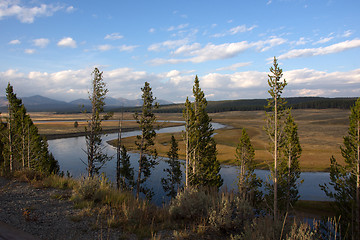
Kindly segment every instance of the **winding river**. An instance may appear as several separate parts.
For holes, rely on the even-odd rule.
[[[85,141],[85,137],[80,137],[57,139],[48,141],[50,150],[59,162],[61,170],[65,172],[69,171],[73,177],[86,176],[86,166],[82,161],[86,162],[87,158],[84,149],[86,149]],[[299,187],[300,199],[305,200],[325,201],[330,200],[319,187],[319,184],[321,184],[329,182],[329,172],[302,172],[301,177],[304,181]],[[153,171],[151,176],[147,183],[149,187],[152,187],[155,194],[153,200],[154,203],[159,205],[168,200],[165,196],[161,184],[161,178],[165,176],[163,169],[167,168],[168,166],[165,161],[161,160],[165,158],[158,157],[159,163]],[[103,139],[108,155],[115,157],[105,165],[102,170],[111,181],[115,181],[116,171],[116,149],[105,142],[117,138],[117,133],[103,135]],[[224,181],[223,187],[227,187],[228,190],[236,188],[236,183],[238,171],[235,166],[223,165],[222,166],[220,173]],[[170,127],[161,129],[156,132],[160,133],[164,133],[179,132],[184,130],[184,126],[178,126],[176,127]],[[137,162],[139,158],[139,153],[129,153],[132,166],[134,167],[135,173],[138,167]],[[256,170],[256,173],[262,180],[267,181],[269,174],[269,170]],[[141,133],[139,131],[124,132],[121,136],[126,137],[135,136]],[[217,123],[212,123],[214,129],[218,129],[224,127],[224,125]]]

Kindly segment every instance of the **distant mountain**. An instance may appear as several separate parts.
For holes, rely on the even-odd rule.
[[[91,105],[89,99],[79,99],[69,102],[62,101],[56,100],[38,95],[28,97],[23,97],[22,100],[27,110],[31,112],[39,111],[60,112],[77,112],[81,110],[82,104],[86,109]],[[106,103],[105,108],[110,109],[122,107],[136,107],[141,106],[143,100],[139,99],[134,100],[130,100],[123,98],[117,98],[107,97],[105,100]],[[0,111],[5,112],[7,111],[7,105],[8,103],[6,97],[0,97]],[[172,104],[171,102],[164,100],[158,100],[160,105],[165,105]]]
[[[112,108],[117,107],[115,108],[124,107],[135,107],[140,106],[142,105],[142,101],[141,99],[131,100],[123,98],[118,98],[106,97],[105,99],[105,103],[106,103],[105,107],[110,108]],[[90,106],[91,104],[89,99],[76,99],[78,100],[71,101],[70,104],[81,106],[82,105],[86,106]],[[168,105],[173,103],[165,100],[157,100],[157,102],[161,105]]]

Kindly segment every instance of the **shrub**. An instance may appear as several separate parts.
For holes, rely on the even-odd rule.
[[[319,237],[317,233],[316,226],[313,230],[309,225],[309,224],[302,222],[298,224],[295,220],[294,222],[289,233],[287,234],[286,239],[289,240],[311,240],[320,239],[317,237]]]
[[[174,219],[184,219],[194,221],[206,217],[208,209],[211,204],[211,199],[204,191],[193,188],[188,188],[181,191],[177,194],[176,198],[172,200],[169,210],[170,215]]]
[[[221,231],[225,232],[242,228],[244,222],[248,220],[253,218],[254,214],[253,213],[253,209],[249,203],[245,200],[231,193],[223,193],[219,198],[217,203],[211,208],[209,215],[209,224],[215,229],[213,230]]]
[[[94,200],[94,196],[95,196],[100,187],[99,177],[91,177],[89,178],[83,178],[80,180],[78,185],[76,186],[75,187],[73,191],[73,199],[76,200],[85,200],[90,201]]]

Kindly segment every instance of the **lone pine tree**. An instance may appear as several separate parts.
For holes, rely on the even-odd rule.
[[[140,154],[138,163],[139,163],[137,180],[136,181],[136,197],[138,200],[140,192],[144,193],[148,198],[151,198],[153,194],[151,190],[143,186],[143,185],[150,176],[153,168],[158,164],[156,160],[157,155],[157,151],[153,148],[154,144],[154,138],[156,137],[156,133],[154,129],[154,125],[156,121],[156,117],[153,110],[157,108],[158,104],[153,102],[157,99],[153,97],[152,90],[149,83],[146,81],[144,87],[140,89],[143,91],[142,98],[143,101],[141,114],[135,112],[134,117],[139,126],[142,135],[137,135],[137,139],[135,143]]]
[[[270,151],[272,154],[274,162],[271,170],[272,174],[273,186],[273,211],[274,219],[277,219],[278,215],[278,172],[279,154],[279,150],[283,136],[282,134],[284,111],[285,106],[286,102],[281,96],[284,89],[287,84],[285,78],[282,82],[281,78],[283,77],[282,70],[278,66],[277,60],[274,56],[273,65],[270,69],[271,74],[268,75],[268,84],[270,88],[268,91],[271,97],[268,99],[268,103],[267,108],[271,110],[270,112],[266,113],[266,124],[264,128],[270,140]]]
[[[102,129],[101,125],[103,120],[109,116],[102,117],[100,114],[104,111],[105,97],[108,91],[105,83],[103,80],[103,72],[101,72],[96,67],[92,73],[93,77],[91,90],[89,93],[89,99],[91,103],[91,109],[90,118],[87,122],[88,126],[85,127],[86,137],[86,146],[87,162],[85,163],[87,167],[88,177],[92,177],[96,174],[98,174],[101,168],[107,161],[111,159],[107,154],[103,152],[104,148],[102,142],[101,133]]]

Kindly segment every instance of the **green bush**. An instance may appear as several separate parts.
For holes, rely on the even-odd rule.
[[[76,185],[73,191],[73,199],[76,200],[83,200],[92,201],[96,200],[94,198],[99,190],[100,189],[100,185],[99,178],[97,177],[92,177],[90,178],[83,178],[79,181],[78,185]]]

